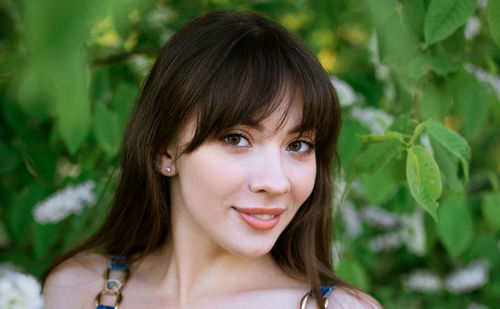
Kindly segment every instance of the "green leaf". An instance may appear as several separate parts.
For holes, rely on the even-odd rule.
[[[404,215],[409,215],[414,213],[415,209],[415,202],[408,187],[409,186],[400,186],[396,194],[384,204],[380,205],[387,210],[394,214],[401,215],[406,214]],[[404,176],[406,177],[406,173]],[[403,164],[404,167],[404,161]]]
[[[423,30],[424,26],[425,10],[425,5],[423,0],[408,0],[404,2],[403,11],[403,21],[405,26],[418,40],[422,39],[424,35]]]
[[[17,99],[18,99],[19,106],[26,115],[42,121],[49,118],[52,107],[49,103],[47,89],[49,88],[49,84],[44,75],[44,71],[41,65],[34,62],[29,62],[21,75],[22,76],[18,87]]]
[[[431,70],[440,76],[445,76],[457,70],[455,66],[450,62],[446,59],[424,55],[419,55],[412,59],[408,65],[407,71],[408,77],[417,80],[427,75]]]
[[[412,58],[417,46],[414,41],[403,28],[397,10],[398,6],[397,1],[391,0],[380,0],[378,1],[364,1],[369,7],[375,22],[377,32],[377,36],[379,44],[379,52],[380,58],[385,63],[387,63],[389,58],[394,64],[394,68],[402,67],[404,65]]]
[[[439,169],[437,164],[427,150],[421,144],[410,148],[409,147],[406,165],[407,178],[411,194],[420,205],[437,221],[437,215],[436,211],[439,205],[436,201],[440,196],[442,192],[442,186]]]
[[[369,134],[360,136],[359,137],[362,143],[372,143],[383,142],[387,141],[392,140],[398,141],[402,143],[404,142],[404,138],[402,133],[393,131],[386,131],[384,135]]]
[[[118,153],[121,142],[121,137],[120,130],[116,114],[108,109],[102,104],[96,104],[96,107],[94,115],[94,131],[97,141],[99,145],[110,157],[115,155]]]
[[[387,165],[387,166],[383,168],[386,168],[390,174],[392,179],[396,184],[400,186],[405,185],[406,181],[406,152],[402,151],[396,154]]]
[[[438,83],[437,85],[435,81],[426,85],[422,90],[421,99],[419,105],[419,117],[423,120],[433,119],[439,121],[444,121],[444,119],[449,113],[452,101],[452,96],[448,91],[446,87],[441,87]]]
[[[396,131],[401,133],[405,135],[410,135],[413,133],[414,129],[414,124],[413,119],[406,115],[401,115],[393,121],[391,125],[389,126],[388,130],[392,131]]]
[[[84,68],[79,59],[74,59],[69,55],[67,60],[58,64],[64,67],[53,70],[53,82],[58,84],[54,89],[53,96],[57,113],[57,126],[60,135],[71,153],[74,155],[88,134],[90,125],[90,104],[88,92],[86,85],[86,74]]]
[[[465,135],[470,138],[474,137],[485,123],[488,115],[488,105],[484,89],[476,78],[471,73],[461,72],[449,81],[450,90],[455,104],[456,104],[459,116],[463,120]]]
[[[19,105],[9,101],[8,99],[0,97],[0,100],[4,100],[1,105],[3,113],[4,118],[7,125],[10,129],[16,133],[23,133],[26,128],[26,123],[27,119],[21,110],[20,111]]]
[[[440,220],[437,224],[439,238],[447,251],[452,257],[457,257],[467,249],[473,239],[474,233],[474,227],[473,220],[464,200],[459,201],[452,199],[450,199],[443,202],[439,211],[439,216]]]
[[[444,58],[456,63],[462,63],[464,58],[466,54],[465,45],[466,47],[465,29],[465,25],[460,27],[451,35],[436,44],[436,54],[443,58]]]
[[[477,0],[435,0],[430,3],[425,19],[424,31],[425,35],[425,44],[428,46],[443,39],[452,34],[455,30],[466,22],[467,18],[473,14],[477,4]]]
[[[492,234],[490,235],[481,233],[484,231],[477,231],[475,236],[471,242],[471,244],[464,253],[461,260],[467,263],[471,263],[480,259],[485,259],[491,264],[489,264],[492,269],[498,269],[498,266],[500,266],[500,254],[498,254],[498,248],[497,241],[496,237]]]
[[[392,140],[389,141],[371,144],[354,159],[354,164],[357,169],[359,173],[374,173],[382,169],[391,159],[397,152],[401,150],[400,142]]]
[[[53,183],[55,179],[57,161],[57,157],[52,154],[48,152],[36,151],[31,151],[29,155],[30,162],[35,172],[43,179],[50,183]]]
[[[456,192],[463,192],[465,189],[464,185],[459,181],[458,174],[458,158],[453,155],[440,144],[436,142],[432,137],[430,141],[434,154],[434,156],[439,167],[449,188]]]
[[[26,232],[28,227],[33,220],[32,210],[36,203],[40,202],[46,195],[46,189],[42,186],[36,183],[32,183],[27,189],[26,192],[17,199],[13,204],[9,205],[7,225],[10,234],[15,242],[19,242]]]
[[[110,105],[112,110],[116,113],[119,125],[120,131],[120,136],[123,133],[127,123],[128,123],[129,117],[133,107],[133,104],[137,96],[139,89],[137,85],[125,82],[120,84],[117,88],[113,94],[113,98]]]
[[[95,102],[104,100],[108,100],[111,96],[111,80],[110,73],[105,68],[101,68],[94,71],[92,75],[92,84],[91,93],[92,101]]]
[[[356,142],[356,135],[366,134],[370,131],[356,121],[354,121],[348,117],[342,122],[342,129],[339,136],[338,147],[339,151],[339,155],[342,161],[345,162],[350,159],[359,151],[360,151],[362,146],[361,143]]]
[[[42,259],[46,258],[51,251],[53,245],[61,233],[61,229],[59,224],[41,224],[35,223],[34,228],[34,244],[33,242],[34,247],[35,257],[38,259]]]
[[[4,145],[0,143],[0,174],[11,172],[18,166],[21,160],[21,155],[19,151],[13,147],[4,146]]]
[[[431,137],[453,155],[458,158],[461,163],[464,176],[464,186],[467,186],[469,178],[469,164],[471,155],[471,151],[469,146],[466,140],[457,133],[447,128],[438,122],[431,120],[427,127],[427,131]]]
[[[388,164],[385,168],[376,173],[372,174],[366,174],[359,177],[360,184],[365,198],[368,203],[374,205],[379,205],[383,203],[390,197],[394,195],[398,187],[391,176],[390,172],[387,167],[389,166]]]
[[[339,277],[356,286],[363,290],[369,290],[370,286],[370,281],[368,276],[365,270],[361,264],[356,261],[348,260],[342,260],[340,264],[337,266],[336,271]]]
[[[410,140],[410,144],[414,145],[413,144],[415,139],[420,135],[427,125],[428,122],[426,121],[423,122],[418,124],[414,131],[414,132]]]
[[[500,231],[500,192],[492,192],[483,195],[483,199],[482,208],[483,215],[489,227],[495,232]]]
[[[492,0],[493,1],[488,1],[486,9],[486,13],[492,36],[498,47],[500,47],[500,1],[496,1]]]
[[[372,1],[366,1],[369,7],[373,17],[376,24],[383,24],[389,21],[392,17],[396,16],[396,8],[397,0],[381,0],[376,2]]]

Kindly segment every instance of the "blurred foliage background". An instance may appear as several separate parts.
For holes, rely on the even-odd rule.
[[[498,75],[500,60],[500,2],[492,0],[270,0],[103,0],[96,2],[80,0],[0,0],[0,261],[37,277],[56,256],[91,234],[106,212],[118,166],[117,157],[125,124],[141,85],[161,47],[177,29],[196,16],[214,10],[251,10],[279,22],[303,39],[320,60],[340,94],[344,122],[339,147],[343,169],[339,195],[334,247],[337,272],[342,277],[372,294],[387,308],[497,308],[500,303],[500,82]]]

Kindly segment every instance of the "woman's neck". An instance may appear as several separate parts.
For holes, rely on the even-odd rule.
[[[250,258],[238,256],[227,251],[221,247],[206,241],[204,237],[198,237],[196,233],[189,232],[177,227],[173,229],[171,237],[163,246],[150,254],[136,267],[132,267],[132,275],[138,279],[151,290],[161,294],[177,303],[179,308],[188,308],[190,304],[206,297],[217,295],[233,294],[263,289],[284,288],[303,288],[307,290],[307,286],[287,276],[280,268],[269,253],[263,256],[255,258]]]

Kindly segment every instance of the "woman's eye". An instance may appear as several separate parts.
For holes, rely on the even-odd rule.
[[[312,149],[312,144],[308,142],[302,141],[294,141],[288,145],[287,150],[294,152],[300,152],[298,153],[305,152],[306,152]]]
[[[247,139],[241,135],[239,134],[232,134],[224,137],[223,140],[228,144],[235,146],[241,147],[245,147],[249,146],[249,143]]]

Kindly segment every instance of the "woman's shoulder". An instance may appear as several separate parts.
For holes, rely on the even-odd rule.
[[[359,290],[349,288],[340,286],[341,287],[335,287],[331,294],[328,297],[329,307],[333,308],[366,309],[378,309],[382,308],[378,301],[371,296]]]
[[[88,308],[92,306],[96,294],[102,288],[104,280],[103,274],[108,264],[109,257],[95,253],[80,253],[63,262],[54,268],[47,277],[43,286],[43,295],[46,308],[67,308],[68,303],[74,304],[82,308]]]

